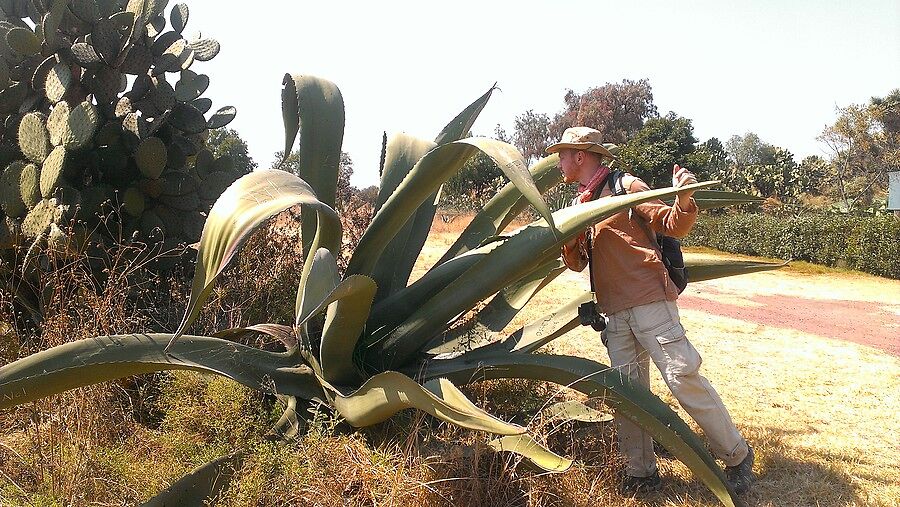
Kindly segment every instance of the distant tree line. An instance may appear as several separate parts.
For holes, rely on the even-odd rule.
[[[616,165],[637,175],[655,187],[671,186],[671,165],[678,163],[688,166],[701,179],[721,179],[724,188],[769,198],[770,202],[833,210],[877,212],[885,207],[889,171],[900,171],[900,90],[895,90],[884,97],[873,97],[867,104],[854,104],[838,109],[838,119],[817,138],[829,151],[829,157],[809,156],[798,162],[789,150],[766,142],[753,132],[732,136],[724,142],[714,137],[701,142],[695,137],[692,120],[673,112],[660,115],[654,102],[651,85],[647,79],[604,84],[579,93],[570,89],[564,96],[564,107],[553,115],[528,110],[515,117],[513,133],[509,136],[498,126],[493,136],[512,143],[522,152],[529,164],[543,157],[547,146],[557,140],[566,128],[581,125],[592,127],[604,133],[604,139],[621,147]],[[446,200],[463,208],[466,202],[477,208],[485,195],[504,182],[499,170],[483,157],[476,157],[445,186]],[[560,205],[567,204],[567,195],[549,199]]]

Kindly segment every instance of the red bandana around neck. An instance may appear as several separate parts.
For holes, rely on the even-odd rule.
[[[579,194],[578,197],[578,202],[582,203],[590,201],[593,194],[597,188],[599,186],[603,183],[610,171],[609,167],[601,166],[587,184],[588,185],[579,184],[578,189]]]

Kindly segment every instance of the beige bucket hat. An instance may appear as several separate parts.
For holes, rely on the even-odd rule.
[[[559,142],[549,146],[546,150],[547,153],[555,153],[563,149],[569,148],[579,150],[584,150],[600,154],[611,159],[616,158],[604,144],[602,141],[602,134],[597,130],[587,127],[573,127],[565,130]]]

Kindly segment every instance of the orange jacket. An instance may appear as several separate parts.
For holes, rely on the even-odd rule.
[[[653,231],[674,237],[684,237],[696,222],[698,208],[692,198],[689,209],[683,209],[676,203],[670,206],[659,200],[647,202],[603,220],[592,228],[592,253],[594,284],[598,306],[603,313],[610,314],[629,308],[662,300],[675,301],[678,296],[677,287],[670,280],[655,242],[655,237],[651,239],[647,226]],[[584,234],[578,238],[574,247],[563,246],[562,256],[567,268],[581,272],[587,265],[587,244]],[[627,173],[622,181],[629,194],[650,189],[646,183]],[[600,199],[609,196],[610,192],[608,185],[603,185]]]

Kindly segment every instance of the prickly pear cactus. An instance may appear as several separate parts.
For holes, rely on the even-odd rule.
[[[0,230],[0,252],[18,247],[30,248],[38,241],[58,241],[62,231],[77,231],[71,236],[97,238],[96,230],[117,238],[133,238],[144,242],[193,243],[199,239],[205,214],[223,189],[240,176],[226,160],[214,160],[205,146],[209,129],[224,127],[235,117],[235,108],[227,106],[210,113],[211,100],[203,97],[210,79],[191,68],[195,62],[209,61],[221,48],[216,40],[184,36],[189,10],[183,3],[166,10],[167,0],[0,0]]]

